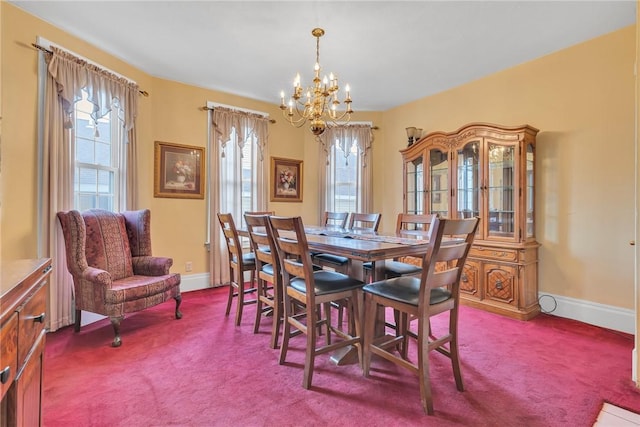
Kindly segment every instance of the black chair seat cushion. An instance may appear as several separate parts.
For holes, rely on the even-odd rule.
[[[345,257],[329,254],[323,253],[319,253],[314,256],[315,261],[325,262],[340,266],[346,265],[348,263],[349,259]]]
[[[273,265],[271,264],[264,264],[261,270],[265,273],[272,276],[274,275]]]
[[[242,257],[243,261],[243,263],[245,266],[253,266],[255,267],[256,260],[255,258],[255,254],[252,252],[247,252],[249,253],[244,253]],[[236,261],[234,255],[234,262]]]
[[[315,295],[324,295],[359,288],[363,286],[363,282],[360,281],[343,274],[331,271],[322,270],[314,272],[315,288]],[[305,281],[300,278],[293,278],[290,283],[290,285],[299,292],[306,293],[306,288]]]
[[[388,278],[392,278],[420,273],[422,270],[422,268],[414,265],[397,261],[389,260],[385,260],[385,273]],[[363,268],[370,270],[372,269],[372,262],[367,262],[363,264]]]
[[[415,277],[406,276],[375,282],[364,286],[362,291],[372,294],[384,297],[392,300],[409,304],[417,307],[419,298],[420,279]],[[438,304],[451,298],[451,292],[444,288],[435,288],[431,290],[430,301],[430,305]]]

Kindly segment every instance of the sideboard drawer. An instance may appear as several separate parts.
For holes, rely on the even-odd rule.
[[[4,396],[11,385],[17,373],[17,368],[18,326],[18,315],[14,313],[0,329],[0,340],[1,344],[0,349],[0,399]]]
[[[17,311],[19,320],[18,325],[18,364],[22,366],[40,334],[44,330],[45,323],[46,303],[47,293],[46,278],[43,281],[34,294],[26,300],[24,304],[19,307]]]
[[[477,257],[485,259],[491,259],[509,262],[516,262],[518,259],[518,250],[499,248],[490,248],[484,247],[472,246],[469,252],[469,257]]]

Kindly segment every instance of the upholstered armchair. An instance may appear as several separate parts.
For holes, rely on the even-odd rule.
[[[176,300],[175,316],[177,320],[183,316],[179,309],[181,303],[180,284],[181,278],[179,274],[168,272],[173,263],[172,258],[152,257],[150,233],[150,213],[149,209],[118,213],[97,209],[91,209],[81,213],[75,210],[57,213],[63,231],[66,249],[67,267],[73,278],[75,294],[75,332],[80,330],[82,310],[97,313],[109,317],[115,333],[112,347],[121,346],[120,324],[126,313],[136,312],[161,303],[171,298]]]

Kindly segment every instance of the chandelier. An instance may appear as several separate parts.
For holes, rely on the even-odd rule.
[[[325,130],[328,122],[336,124],[337,121],[349,121],[352,113],[349,84],[345,85],[345,97],[343,102],[347,108],[342,112],[338,112],[337,108],[341,103],[338,99],[339,86],[337,77],[332,73],[327,77],[320,78],[321,69],[319,61],[319,46],[320,38],[326,33],[320,28],[314,28],[311,33],[316,39],[316,62],[314,68],[314,77],[312,85],[303,90],[299,73],[295,76],[293,93],[286,105],[284,91],[281,92],[281,101],[280,108],[283,112],[283,115],[292,126],[300,127],[310,120],[310,128],[312,133],[317,136],[321,135]]]

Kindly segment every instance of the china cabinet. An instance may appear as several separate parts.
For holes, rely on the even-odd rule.
[[[435,132],[428,134],[402,151],[404,179],[404,212],[412,214],[436,213],[443,217],[455,218],[480,217],[479,228],[462,275],[461,299],[464,304],[527,321],[539,313],[537,277],[539,244],[535,240],[534,214],[535,140],[538,130],[528,125],[510,127],[481,123],[471,123],[453,132]]]

